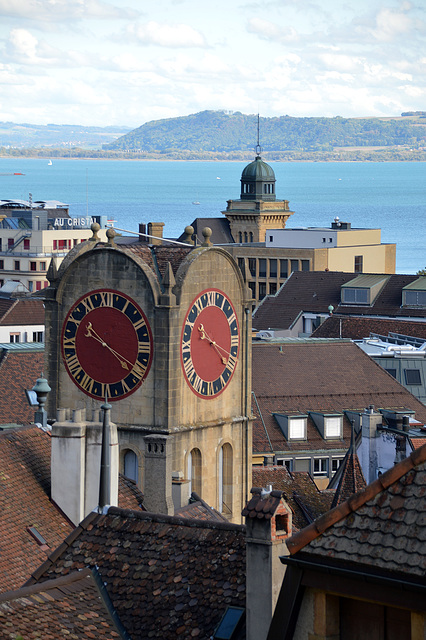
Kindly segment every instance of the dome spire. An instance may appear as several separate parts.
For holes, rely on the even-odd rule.
[[[257,157],[260,157],[262,150],[261,146],[260,145],[260,117],[258,112],[257,121],[257,143],[255,151]]]

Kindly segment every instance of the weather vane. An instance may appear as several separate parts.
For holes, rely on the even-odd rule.
[[[260,119],[259,114],[258,112],[257,121],[257,136],[256,155],[259,156],[261,155],[262,149],[260,145]]]

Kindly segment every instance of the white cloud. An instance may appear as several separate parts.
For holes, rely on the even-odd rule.
[[[301,39],[294,28],[290,26],[282,27],[280,28],[278,24],[261,18],[254,17],[249,19],[247,26],[247,32],[258,35],[260,38],[281,43],[290,43],[297,42]]]
[[[11,18],[20,18],[40,22],[46,21],[51,22],[90,19],[129,19],[134,18],[140,15],[140,11],[135,10],[127,7],[118,7],[108,2],[103,2],[99,0],[0,0],[0,16]]]
[[[177,48],[194,47],[205,47],[206,43],[202,34],[187,24],[169,24],[150,21],[143,24],[129,24],[126,29],[126,37],[131,39],[143,45],[155,45],[163,47]]]

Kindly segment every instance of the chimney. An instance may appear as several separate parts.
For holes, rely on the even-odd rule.
[[[103,426],[99,421],[93,422],[86,419],[86,409],[73,410],[71,419],[66,419],[67,410],[58,409],[58,421],[52,425],[51,444],[51,491],[52,499],[74,524],[78,525],[84,517],[98,506],[100,483],[102,432]],[[118,482],[119,454],[117,430],[117,426],[109,422],[109,482],[108,487],[111,505],[118,506]]]
[[[280,560],[280,556],[288,555],[288,550],[285,542],[292,532],[292,517],[291,510],[286,503],[282,491],[266,490],[252,488],[252,497],[241,514],[245,517],[246,527],[246,582],[247,640],[266,640],[272,618],[285,572],[285,567]]]
[[[145,447],[144,498],[144,505],[148,511],[170,515],[174,515],[174,509],[172,497],[172,455],[171,444],[168,436],[153,434],[144,437]]]
[[[146,226],[148,226],[144,223],[139,223],[139,233],[142,234],[146,234],[147,232]],[[147,235],[139,235],[138,238],[139,242],[147,243],[148,239],[146,236]]]
[[[375,411],[374,404],[365,409],[361,419],[362,429],[362,439],[361,444],[357,451],[362,470],[368,485],[377,478],[379,464],[378,437],[378,427],[382,427],[382,414]]]
[[[163,232],[164,222],[148,222],[148,235],[153,237],[149,237],[148,240],[149,243],[155,245],[162,245]]]

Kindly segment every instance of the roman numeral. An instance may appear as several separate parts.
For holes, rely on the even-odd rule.
[[[82,369],[80,365],[80,363],[76,355],[72,355],[71,357],[66,359],[67,365],[70,372],[73,377],[76,377],[81,370],[82,372]]]
[[[102,291],[100,294],[101,298],[101,302],[102,306],[114,307],[113,306],[114,301],[113,297],[114,295],[112,292]]]

